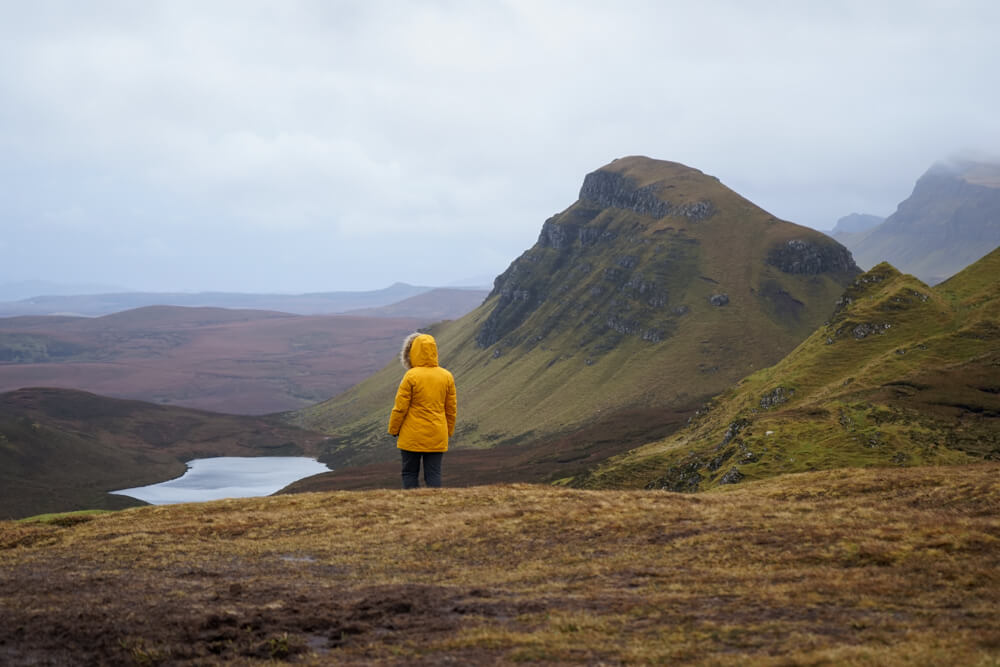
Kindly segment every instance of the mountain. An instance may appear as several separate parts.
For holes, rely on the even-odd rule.
[[[867,268],[884,261],[933,285],[953,275],[1000,245],[1000,164],[965,161],[952,163],[939,163],[931,167],[917,182],[911,195],[899,205],[896,211],[880,225],[865,233],[837,237],[850,248],[860,266]]]
[[[43,294],[12,302],[0,303],[0,316],[41,315],[57,315],[98,316],[155,305],[187,307],[266,310],[305,315],[341,313],[353,310],[386,306],[429,291],[435,288],[396,283],[387,288],[367,291],[346,291],[311,293],[293,295],[214,292],[184,293],[131,292],[76,295]]]
[[[301,408],[341,393],[388,363],[398,353],[398,339],[438,318],[383,317],[350,315],[300,316],[269,311],[151,306],[94,318],[48,316],[0,318],[0,392],[30,386],[62,387],[89,391],[103,395],[240,414],[263,414]],[[410,312],[434,310],[434,304],[417,304]],[[460,302],[444,301],[446,307]]]
[[[389,317],[409,317],[437,321],[458,318],[473,310],[480,305],[489,293],[487,289],[457,288],[436,288],[389,305],[348,311],[350,315]]]
[[[108,495],[107,491],[161,482],[183,474],[187,459],[219,456],[263,456],[316,455],[323,436],[297,429],[272,419],[226,415],[103,397],[81,391],[35,388],[0,394],[0,518],[16,518],[40,513],[84,509],[113,509],[143,504],[129,497]]]
[[[572,482],[586,487],[640,487],[690,491],[793,472],[846,467],[967,463],[1000,457],[1000,280],[1000,252],[999,248],[935,289],[883,262],[860,277],[846,291],[832,317],[778,364],[753,374],[706,405],[684,430],[607,462]]]
[[[40,295],[71,295],[96,294],[114,292],[120,293],[127,291],[122,288],[99,284],[68,284],[39,280],[27,280],[0,284],[0,301],[17,301]]]
[[[838,296],[859,271],[845,248],[817,231],[777,219],[704,173],[680,164],[641,157],[620,158],[586,176],[576,203],[543,223],[538,241],[497,278],[487,301],[463,318],[429,328],[438,339],[441,362],[455,374],[459,393],[459,424],[454,443],[458,448],[502,448],[520,443],[553,448],[565,467],[591,464],[597,451],[602,457],[652,434],[670,432],[703,401],[754,370],[775,363],[829,317]],[[337,398],[291,415],[292,422],[332,434],[330,455],[339,467],[394,459],[394,443],[385,433],[385,421],[403,369],[392,364]],[[514,460],[522,451],[506,450]]]
[[[839,219],[831,233],[834,238],[839,240],[839,235],[853,234],[866,232],[884,222],[885,218],[876,215],[853,213]]]

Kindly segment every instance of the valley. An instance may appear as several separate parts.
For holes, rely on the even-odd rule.
[[[417,666],[1000,667],[1000,112],[1000,1],[639,2],[319,2],[68,2],[3,2],[0,20],[0,667]]]
[[[482,304],[462,316],[462,304],[435,290],[352,315],[306,316],[255,310],[154,306],[97,317],[22,317],[0,320],[3,389],[31,385],[81,387],[102,395],[135,397],[157,404],[234,413],[267,414],[268,428],[289,427],[333,471],[295,482],[286,492],[397,487],[397,451],[383,423],[401,373],[394,360],[404,335],[421,327],[438,338],[443,363],[459,381],[460,418],[445,471],[449,486],[518,482],[549,483],[598,488],[658,488],[689,492],[789,473],[839,467],[957,464],[998,457],[995,340],[997,251],[935,289],[884,264],[862,275],[847,250],[822,234],[775,218],[709,176],[684,165],[636,156],[613,161],[585,177],[577,202],[543,223],[537,243],[509,265]],[[79,431],[119,447],[132,422],[86,418],[68,426],[50,406],[103,400],[51,389],[47,406],[20,418],[53,429],[50,452],[76,450]],[[18,444],[17,417],[10,411],[12,442]],[[230,452],[202,445],[201,454],[219,456]],[[126,410],[149,414],[152,405]],[[62,509],[83,508],[78,499]],[[167,467],[180,464],[173,451]]]
[[[18,317],[0,321],[3,381],[89,382],[102,393],[137,394],[142,402],[60,387],[22,388],[0,394],[0,661],[21,664],[70,662],[115,663],[491,664],[517,662],[568,664],[992,664],[1000,653],[995,617],[1000,613],[1000,390],[1000,247],[934,287],[883,262],[862,273],[844,247],[820,233],[777,219],[705,174],[678,164],[631,156],[587,174],[576,203],[543,223],[539,240],[499,276],[485,301],[451,320],[433,293],[347,315],[301,315],[255,310],[154,306],[97,317]],[[459,388],[459,424],[444,466],[445,489],[400,492],[398,454],[384,424],[402,371],[395,360],[402,337],[416,328],[433,333]],[[181,474],[186,460],[216,456],[308,456],[334,469],[292,483],[272,496],[151,507],[108,491],[158,482]]]
[[[291,427],[273,417],[238,416],[105,397],[75,390],[32,388],[0,394],[0,518],[19,518],[41,513],[96,509],[117,509],[139,505],[140,501],[123,496],[109,495],[108,491],[162,482],[184,474],[186,460],[219,456],[321,456],[325,439],[324,435]]]
[[[618,433],[603,428],[601,439],[627,441],[628,413],[663,413],[662,426],[671,423],[679,411],[691,415],[700,404],[748,374],[779,361],[828,317],[836,300],[859,272],[847,250],[819,232],[774,217],[709,175],[678,163],[633,156],[618,159],[585,176],[576,202],[542,223],[538,241],[500,274],[486,302],[462,318],[429,327],[441,349],[441,361],[459,380],[460,424],[455,437],[456,448],[481,450],[559,441],[599,420],[620,425]],[[339,396],[296,412],[291,423],[331,435],[335,468],[394,460],[394,445],[385,435],[384,414],[401,376],[391,364]]]
[[[93,318],[53,317],[23,317],[0,319],[0,392],[39,386],[78,389],[109,396],[237,414],[265,414],[300,408],[339,394],[384,366],[398,351],[399,340],[411,331],[437,319],[346,315],[302,316],[263,311],[155,306]]]

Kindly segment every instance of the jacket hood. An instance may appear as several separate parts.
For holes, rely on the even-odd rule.
[[[409,369],[413,367],[431,367],[438,366],[438,354],[435,340],[430,334],[412,333],[404,340],[400,355],[400,360],[404,368]]]

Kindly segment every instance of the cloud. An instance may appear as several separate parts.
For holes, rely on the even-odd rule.
[[[963,149],[1000,153],[999,93],[992,82],[1000,57],[992,46],[1000,9],[992,2],[735,2],[544,2],[428,3],[269,1],[71,3],[45,0],[6,8],[0,38],[0,214],[8,241],[30,250],[30,257],[0,268],[0,281],[79,278],[149,288],[292,290],[378,287],[397,279],[417,283],[446,282],[502,269],[533,242],[544,219],[573,202],[584,174],[622,155],[641,154],[683,162],[711,174],[780,217],[826,229],[848,211],[889,214],[930,164]],[[106,251],[126,246],[133,261]]]

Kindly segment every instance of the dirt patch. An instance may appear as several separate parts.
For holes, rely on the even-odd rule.
[[[31,603],[6,606],[0,617],[0,664],[126,664],[230,661],[243,659],[292,660],[307,654],[337,662],[363,661],[391,656],[394,646],[405,645],[419,656],[422,646],[477,623],[518,625],[517,618],[548,607],[537,601],[515,601],[497,591],[432,584],[400,584],[352,587],[337,583],[336,574],[329,578],[330,586],[315,586],[326,577],[322,567],[299,563],[283,576],[267,565],[262,568],[243,562],[230,570],[146,572],[73,571],[51,562],[40,562],[31,567],[8,569],[0,580],[0,599],[16,599],[31,591]],[[462,657],[469,664],[495,661],[496,656],[487,653]]]

